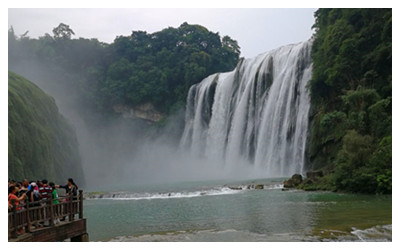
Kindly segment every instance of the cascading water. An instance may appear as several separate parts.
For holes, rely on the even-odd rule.
[[[276,176],[286,176],[296,173],[304,173],[305,151],[308,127],[309,95],[307,84],[311,77],[312,67],[310,53],[312,40],[298,44],[285,46],[250,59],[241,60],[234,71],[226,73],[218,73],[210,76],[190,88],[187,99],[185,127],[180,146],[182,150],[190,150],[191,154],[213,161],[221,162],[223,167],[234,171],[235,167],[246,165],[259,170],[271,177]]]

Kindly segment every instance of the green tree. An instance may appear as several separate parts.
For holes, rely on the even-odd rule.
[[[207,76],[215,72],[232,70],[236,66],[240,53],[240,48],[236,41],[227,36],[222,38],[218,34],[208,31],[205,27],[198,25],[191,25],[185,22],[177,28],[170,27],[151,34],[143,31],[133,31],[130,36],[118,36],[111,45],[112,61],[107,72],[105,84],[101,91],[108,94],[103,100],[111,100],[110,105],[119,104],[137,105],[146,102],[151,102],[161,111],[168,112],[170,108],[185,102],[187,92],[190,86],[200,81]],[[128,71],[123,64],[130,65]]]
[[[74,32],[69,26],[63,23],[60,23],[59,25],[52,30],[53,34],[55,39],[71,39],[71,36],[76,34]]]

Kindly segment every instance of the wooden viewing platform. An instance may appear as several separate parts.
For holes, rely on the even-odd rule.
[[[88,241],[88,236],[86,228],[86,220],[83,216],[83,191],[79,189],[79,195],[75,196],[61,197],[58,198],[58,204],[53,204],[53,200],[51,194],[47,200],[31,203],[26,201],[18,207],[14,206],[12,211],[8,213],[8,242],[27,242],[64,241],[68,239],[72,241]]]

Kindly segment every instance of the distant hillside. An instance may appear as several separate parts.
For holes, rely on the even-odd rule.
[[[77,180],[77,183],[82,184],[84,180],[83,175],[78,148],[78,142],[74,131],[60,114],[53,98],[44,93],[39,87],[13,72],[9,71],[8,76],[8,177],[18,180],[25,178],[32,180],[47,178],[49,180],[65,183],[66,178],[71,177]]]

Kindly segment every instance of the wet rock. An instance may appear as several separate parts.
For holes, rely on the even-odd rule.
[[[293,188],[294,187],[292,179],[287,179],[289,180],[285,180],[283,184],[284,186],[284,188]]]
[[[137,118],[142,119],[151,123],[158,122],[165,118],[165,115],[160,112],[156,109],[152,103],[146,103],[142,104],[133,106],[119,105],[114,105],[113,108],[114,112],[121,114],[123,118],[133,119]]]
[[[265,186],[261,184],[257,184],[255,187],[255,189],[263,189],[264,187]]]
[[[302,182],[302,176],[299,174],[294,174],[291,179],[292,179],[294,187],[295,186],[300,185]]]
[[[303,180],[302,181],[302,176],[299,174],[295,174],[289,179],[284,181],[283,186],[284,184],[284,188],[293,188],[301,184]]]

